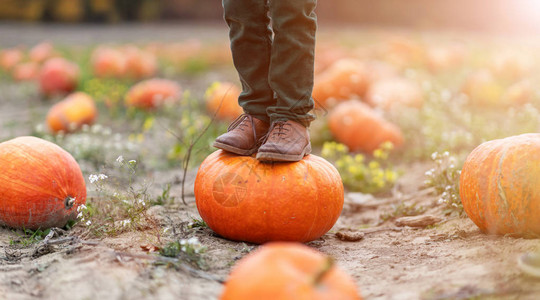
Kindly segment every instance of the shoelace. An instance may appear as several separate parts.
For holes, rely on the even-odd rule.
[[[276,121],[272,123],[272,124],[269,131],[268,132],[265,136],[261,138],[261,143],[265,143],[269,138],[273,138],[277,137],[278,138],[278,140],[281,135],[286,135],[289,130],[290,132],[290,128],[286,128],[292,126],[284,121]]]
[[[253,118],[249,115],[245,113],[243,113],[235,120],[230,124],[227,130],[228,131],[230,131],[238,127],[239,129],[243,131],[244,130],[243,126],[244,127],[248,125],[248,123],[243,121],[247,118],[249,118],[252,128],[254,138],[256,139],[257,137],[255,126]]]

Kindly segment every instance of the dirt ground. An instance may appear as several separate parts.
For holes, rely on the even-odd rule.
[[[538,280],[521,273],[516,262],[518,256],[525,252],[540,250],[539,240],[485,235],[467,218],[445,218],[440,206],[435,205],[437,198],[431,191],[422,188],[424,173],[432,167],[429,162],[406,166],[407,170],[390,196],[380,197],[351,193],[346,194],[345,205],[341,217],[330,232],[308,245],[335,258],[339,266],[353,277],[365,299],[539,299],[540,285]],[[11,244],[21,233],[8,228],[0,228],[0,299],[217,299],[223,287],[222,283],[235,262],[258,246],[230,241],[215,236],[209,228],[187,229],[187,225],[194,217],[198,217],[191,180],[188,185],[188,206],[180,204],[180,187],[174,184],[170,196],[176,199],[175,203],[164,206],[153,206],[148,213],[164,227],[170,229],[161,239],[172,240],[196,236],[208,249],[203,255],[206,266],[202,271],[187,264],[176,265],[144,251],[140,248],[156,237],[151,228],[100,239],[87,239],[81,227],[66,232],[61,232],[47,242],[43,241],[25,247]],[[123,40],[143,40],[158,29],[149,27],[143,31],[127,26],[111,31],[101,27],[77,27],[72,29],[54,26],[38,29],[32,26],[0,25],[0,37],[11,45],[32,44],[42,39],[44,34],[53,42],[76,43],[81,42],[91,44],[97,41],[112,41],[121,36]],[[29,105],[29,101],[17,101],[33,97],[33,90],[4,84],[0,84],[0,138],[30,133],[30,119],[45,112],[45,105]],[[399,227],[392,221],[381,222],[381,214],[394,211],[394,206],[399,203],[416,204],[427,208],[424,214],[441,218],[440,222],[427,228]],[[156,197],[160,192],[159,186],[181,176],[181,169],[148,173],[146,178],[154,182],[151,194]],[[186,25],[159,25],[164,40],[184,39],[194,32]],[[364,232],[363,239],[353,242],[339,240],[336,234],[345,231]],[[213,26],[195,31],[216,36],[227,33],[223,26]],[[187,176],[194,178],[196,170],[191,170]]]

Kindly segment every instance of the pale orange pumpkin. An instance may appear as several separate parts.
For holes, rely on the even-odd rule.
[[[402,78],[395,77],[377,81],[369,87],[366,96],[366,101],[372,105],[378,107],[388,110],[394,107],[404,106],[411,107],[421,107],[423,104],[423,94],[422,90],[418,84],[410,80]]]
[[[493,234],[508,234],[520,236],[540,236],[540,133],[530,133],[486,142],[480,145],[469,154],[462,168],[460,179],[460,196],[465,211],[469,217],[483,232]]]
[[[94,122],[97,116],[97,109],[93,99],[88,94],[81,92],[76,92],[66,97],[65,99],[51,107],[47,116],[47,122],[50,129],[54,134],[60,131],[69,132],[76,130],[85,124],[90,125]]]
[[[7,49],[0,51],[0,66],[4,71],[8,71],[18,64],[22,61],[24,57],[24,52],[20,49],[14,48],[12,49]]]
[[[77,86],[79,78],[79,67],[74,63],[62,58],[51,58],[45,62],[40,71],[39,80],[41,91],[44,95],[49,96],[65,94],[69,93],[75,90]]]
[[[522,105],[526,103],[530,103],[535,96],[535,91],[532,84],[530,80],[524,80],[515,83],[511,85],[506,89],[502,95],[502,102],[506,104],[513,105]]]
[[[254,299],[261,300],[284,300],[299,299],[322,300],[362,300],[353,279],[334,264],[332,259],[313,249],[298,243],[273,242],[262,246],[239,261],[233,268],[226,282],[220,300]]]
[[[126,75],[126,60],[122,52],[118,50],[111,47],[102,46],[95,49],[92,54],[91,59],[91,63],[94,75],[97,77],[106,77],[121,78]]]
[[[86,188],[84,179],[79,166],[73,157],[67,152],[53,143],[34,137],[19,137],[0,144],[0,203],[0,224],[15,228],[36,229],[44,229],[52,227],[62,227],[70,220],[76,219],[78,207],[86,202]]]
[[[378,148],[385,142],[391,142],[396,147],[402,147],[404,140],[401,130],[395,125],[386,120],[367,105],[357,100],[351,100],[338,104],[329,114],[328,119],[330,131],[337,141],[346,145],[352,151],[361,151],[367,153],[371,153]]]
[[[125,58],[125,74],[128,78],[139,79],[150,77],[154,76],[157,72],[158,67],[157,62],[157,58],[151,53],[140,49],[132,45],[128,45],[121,49],[122,54]]]
[[[289,241],[308,242],[320,237],[333,227],[341,212],[344,199],[343,185],[339,173],[329,162],[315,155],[305,156],[300,162],[286,163],[263,163],[251,156],[239,156],[219,149],[207,157],[200,166],[195,181],[195,197],[199,214],[212,230],[227,239],[257,243],[264,243],[270,241]]]
[[[29,57],[31,61],[39,64],[54,56],[55,54],[54,48],[52,44],[48,42],[43,42],[36,45],[30,49],[29,53]]]
[[[437,73],[443,72],[455,69],[462,65],[465,58],[465,54],[463,49],[457,45],[443,45],[439,46],[433,46],[427,49],[426,58],[428,67],[432,72]]]
[[[497,52],[489,61],[488,69],[499,79],[513,81],[522,80],[529,74],[534,67],[534,59],[527,52],[511,51],[504,51],[500,52]]]
[[[243,111],[242,107],[238,104],[238,98],[240,95],[241,91],[239,87],[232,83],[226,82],[215,82],[206,90],[205,97],[206,107],[209,114],[215,115],[218,120],[231,121],[237,118]]]
[[[471,104],[480,106],[491,105],[497,105],[501,104],[501,98],[504,92],[504,89],[489,70],[479,70],[469,74],[466,79],[462,87],[462,92],[467,95]]]
[[[126,95],[125,100],[126,106],[149,110],[161,107],[168,103],[173,103],[179,100],[181,96],[181,88],[177,83],[171,80],[155,78],[153,79],[149,79],[138,83],[130,88]]]
[[[40,67],[37,63],[33,62],[25,62],[27,63],[22,63],[15,66],[12,71],[12,77],[17,81],[28,81],[37,80],[40,71]]]

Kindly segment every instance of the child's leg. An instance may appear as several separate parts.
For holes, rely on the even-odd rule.
[[[243,91],[239,98],[239,103],[243,108],[245,112],[257,118],[266,122],[270,121],[266,111],[267,107],[275,105],[275,101],[273,96],[273,92],[268,83],[268,73],[271,55],[272,35],[270,28],[270,20],[268,16],[268,5],[267,0],[223,0],[224,17],[229,27],[229,31],[233,61],[243,86]]]
[[[268,108],[267,112],[272,120],[293,120],[306,126],[314,119],[308,112],[312,109],[314,104],[311,95],[313,87],[314,67],[315,36],[317,25],[316,16],[314,10],[316,6],[316,0],[270,0],[270,14],[274,36],[272,47],[269,75],[269,82],[272,89],[277,95],[277,104]]]

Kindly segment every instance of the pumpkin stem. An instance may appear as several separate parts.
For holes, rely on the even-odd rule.
[[[66,209],[70,209],[72,208],[74,204],[76,199],[75,197],[67,196],[64,200],[64,204]]]
[[[335,261],[332,257],[328,256],[321,267],[315,275],[313,279],[313,284],[315,285],[319,285],[324,278],[328,273],[334,266],[335,265]]]

